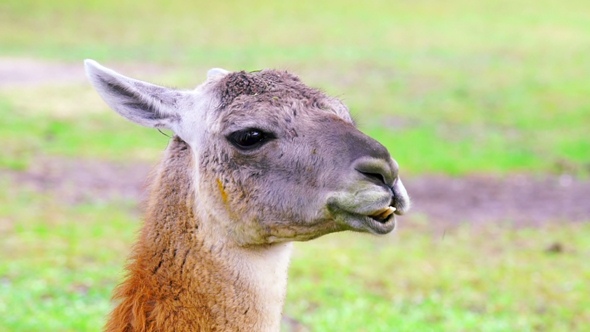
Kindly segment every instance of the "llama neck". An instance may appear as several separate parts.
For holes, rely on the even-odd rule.
[[[286,287],[287,273],[291,244],[282,244],[246,248],[219,241],[219,237],[206,234],[206,228],[194,210],[195,196],[190,172],[193,168],[192,153],[187,144],[175,137],[168,148],[166,157],[155,180],[147,207],[145,223],[127,269],[128,277],[117,289],[113,298],[121,301],[113,312],[106,327],[108,331],[149,331],[153,330],[196,331],[278,331]]]

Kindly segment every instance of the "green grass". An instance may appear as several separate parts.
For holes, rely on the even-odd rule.
[[[97,331],[104,323],[104,316],[110,309],[109,297],[113,287],[122,276],[123,253],[127,252],[137,223],[131,205],[122,203],[103,205],[81,205],[72,207],[27,189],[13,190],[16,185],[0,178],[3,188],[0,192],[0,233],[3,239],[0,243],[0,317],[0,331]]]
[[[319,241],[298,245],[291,273],[287,312],[291,311],[318,331],[346,330],[351,331],[565,331],[582,330],[590,314],[587,310],[590,300],[585,295],[590,269],[582,263],[590,248],[590,243],[586,237],[590,229],[587,224],[537,229],[515,229],[498,225],[476,229],[466,226],[442,234],[407,228],[403,224],[398,234],[378,239],[350,234],[336,234]],[[557,241],[567,248],[561,253],[549,253],[546,248]]]
[[[52,114],[51,110],[56,111],[59,107],[52,109],[44,103],[23,107],[11,102],[9,98],[0,97],[0,115],[5,126],[0,133],[0,140],[5,146],[0,152],[0,167],[9,168],[19,170],[25,169],[41,157],[46,156],[60,156],[74,158],[99,158],[104,160],[127,161],[153,161],[157,159],[168,143],[169,138],[154,130],[145,129],[129,123],[113,112],[88,112],[88,108],[81,114]],[[64,98],[63,92],[58,96]]]
[[[396,234],[380,238],[350,233],[334,234],[311,242],[297,244],[291,267],[285,313],[316,331],[519,331],[583,331],[589,319],[590,265],[586,264],[590,249],[590,224],[565,224],[537,228],[518,229],[500,224],[493,226],[452,228],[444,232],[431,230],[426,224],[402,225]],[[98,331],[111,307],[110,292],[121,279],[124,260],[139,224],[135,206],[122,202],[69,206],[58,200],[24,189],[14,193],[11,183],[3,182],[4,186],[0,193],[0,230],[3,240],[0,245],[0,331]],[[547,250],[554,242],[563,245],[561,253]]]

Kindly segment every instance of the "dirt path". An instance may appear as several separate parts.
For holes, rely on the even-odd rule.
[[[39,85],[51,85],[70,84],[85,83],[84,69],[81,63],[77,65],[38,60],[39,59],[19,58],[8,58],[2,57],[0,60],[0,89],[11,87],[25,87]]]
[[[537,225],[549,222],[571,222],[590,221],[590,182],[578,180],[568,176],[536,178],[531,176],[520,175],[504,177],[467,177],[457,178],[428,176],[409,179],[405,182],[415,204],[413,212],[417,214],[424,214],[431,222],[455,223],[468,222],[476,224],[490,222],[506,222],[518,225]]]
[[[401,219],[410,222],[414,220],[427,220],[430,224],[447,226],[465,222],[476,224],[490,222],[506,222],[517,225],[535,225],[551,222],[571,222],[590,221],[590,181],[582,181],[563,176],[555,178],[551,177],[537,178],[522,175],[505,177],[471,177],[455,178],[440,176],[405,177],[404,182],[413,200],[413,207],[411,214]],[[51,195],[68,204],[102,202],[123,199],[135,202],[141,201],[145,194],[145,183],[152,166],[147,164],[120,164],[97,161],[72,160],[53,158],[38,162],[27,171],[19,172],[0,170],[0,179],[4,178],[15,184]]]
[[[87,81],[82,60],[75,62],[62,62],[36,59],[32,58],[4,57],[0,57],[0,89],[32,87],[50,85],[55,86],[79,84],[88,84]],[[164,67],[159,65],[148,63],[137,63],[133,64],[125,63],[120,63],[114,66],[120,70],[124,71],[129,75],[140,74],[144,77],[155,76],[175,70],[170,66]]]

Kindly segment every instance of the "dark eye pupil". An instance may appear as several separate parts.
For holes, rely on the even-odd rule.
[[[238,135],[237,142],[239,145],[247,147],[250,146],[254,145],[258,143],[263,140],[264,136],[262,135],[264,134],[259,131],[246,131],[248,132],[243,132]]]
[[[228,140],[235,146],[243,150],[253,149],[263,144],[270,139],[274,138],[273,134],[266,133],[260,130],[256,129],[247,129],[239,131],[233,133],[228,136]]]

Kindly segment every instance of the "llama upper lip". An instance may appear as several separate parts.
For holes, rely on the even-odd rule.
[[[390,205],[396,208],[394,213],[398,215],[402,215],[406,213],[410,209],[411,203],[410,199],[407,193],[405,188],[402,183],[400,178],[398,177],[394,183],[394,185],[390,188],[392,195],[392,200]]]

